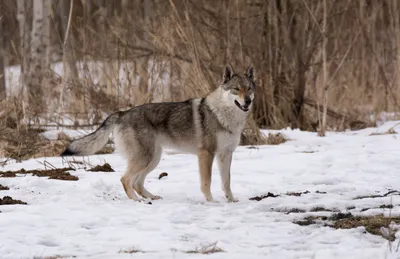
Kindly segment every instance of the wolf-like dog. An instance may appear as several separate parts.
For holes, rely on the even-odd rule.
[[[172,102],[150,103],[138,106],[128,110],[115,112],[108,117],[96,131],[72,142],[60,156],[83,155],[90,155],[101,149],[107,143],[110,133],[114,134],[116,147],[128,161],[126,173],[121,177],[122,185],[128,197],[133,200],[142,200],[138,195],[155,200],[162,197],[150,193],[144,186],[145,177],[159,164],[163,147],[171,147],[186,152],[197,154],[200,176],[201,190],[206,200],[210,202],[215,202],[210,190],[213,161],[216,157],[222,182],[222,188],[228,202],[236,202],[230,187],[231,180],[230,173],[233,152],[239,144],[242,131],[252,106],[255,91],[254,70],[251,64],[243,74],[236,74],[231,66],[227,65],[224,70],[222,83],[213,91],[202,98],[191,99],[181,102]]]

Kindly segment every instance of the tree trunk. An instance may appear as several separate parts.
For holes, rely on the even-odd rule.
[[[66,89],[71,89],[74,97],[69,99],[77,102],[75,103],[70,103],[71,106],[78,108],[71,111],[76,112],[83,113],[85,109],[84,100],[84,89],[80,89],[81,87],[79,84],[79,76],[78,71],[76,65],[76,59],[74,53],[75,40],[74,35],[72,31],[72,27],[71,23],[73,15],[74,7],[74,0],[62,0],[60,7],[60,14],[62,26],[63,34],[63,63],[62,86],[62,93],[60,99],[65,93]],[[75,97],[78,100],[74,100]],[[59,113],[62,111],[59,109]]]
[[[149,57],[142,57],[137,63],[137,71],[140,77],[139,86],[140,91],[145,97],[149,93],[153,91],[149,89],[148,81],[149,83]],[[153,0],[140,0],[141,9],[142,21],[144,21],[144,27],[149,29],[151,22],[151,18],[153,6]],[[148,33],[147,31],[144,31],[142,35],[139,35],[140,39],[140,42],[144,43],[144,45],[147,45],[149,40]],[[157,67],[156,63],[152,62],[152,67]],[[150,97],[151,100],[154,97]]]
[[[39,113],[43,112],[46,106],[44,102],[43,93],[43,80],[45,76],[45,73],[49,66],[49,54],[48,49],[50,44],[49,25],[50,27],[49,18],[49,10],[50,6],[48,0],[33,0],[33,19],[31,39],[32,39],[31,48],[31,53],[30,66],[28,76],[26,83],[29,107],[34,117],[38,116]]]
[[[25,84],[29,69],[30,48],[31,40],[31,34],[30,34],[32,27],[31,18],[32,20],[32,11],[31,9],[32,5],[32,1],[28,0],[18,0],[17,3],[18,13],[17,17],[19,25],[20,45],[20,51],[19,49],[20,55],[21,68],[20,79],[20,88],[18,92],[23,93],[26,88]],[[25,94],[25,99],[27,97]]]
[[[319,128],[318,136],[325,136],[327,119],[327,115],[328,95],[328,91],[327,62],[327,40],[326,33],[327,25],[326,27],[327,19],[327,9],[326,0],[323,0],[323,16],[324,14],[322,31],[323,37],[322,47],[323,77],[323,108],[322,121],[322,125],[320,125],[320,130]]]
[[[5,100],[6,98],[6,90],[5,71],[5,63],[4,65],[5,54],[4,47],[5,43],[4,38],[4,31],[3,22],[4,21],[0,20],[0,101]]]
[[[63,81],[71,83],[76,79],[78,78],[78,71],[75,62],[74,54],[74,50],[75,40],[73,32],[71,30],[70,19],[72,19],[73,11],[73,0],[62,0],[61,2],[60,15],[62,23],[63,35],[64,36],[63,43],[63,63],[65,67],[63,74]]]

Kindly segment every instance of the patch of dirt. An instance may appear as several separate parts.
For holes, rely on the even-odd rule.
[[[379,208],[388,209],[392,209],[394,206],[391,204],[384,204],[380,206],[379,207]]]
[[[20,200],[15,200],[9,196],[5,196],[2,198],[0,198],[0,205],[6,205],[21,204],[25,205],[28,204]]]
[[[160,180],[164,177],[168,176],[168,173],[164,172],[160,174],[158,178]]]
[[[262,200],[266,198],[273,197],[271,198],[279,197],[279,195],[276,195],[270,192],[269,192],[265,195],[257,196],[249,198],[249,200],[261,201]]]
[[[286,195],[291,196],[300,196],[304,194],[308,194],[312,192],[309,191],[307,190],[303,192],[287,192]],[[320,194],[326,194],[326,192],[322,192],[318,190],[316,191],[315,192],[315,193]]]
[[[337,229],[348,229],[355,228],[363,226],[367,232],[374,235],[378,235],[390,241],[395,241],[395,235],[394,231],[389,231],[389,234],[383,232],[381,228],[389,228],[389,225],[392,221],[399,225],[400,221],[400,217],[384,217],[383,215],[367,216],[355,216],[350,213],[335,213],[331,217],[319,216],[311,216],[307,217],[303,220],[292,222],[301,226],[306,226],[314,224],[321,224],[320,220],[326,223],[322,226],[328,226]]]
[[[5,186],[4,186],[0,184],[0,191],[3,190],[9,190],[9,187]]]
[[[102,165],[98,165],[92,168],[87,170],[87,171],[98,172],[115,172],[113,168],[107,163],[106,163]]]
[[[341,212],[333,214],[330,218],[329,216],[329,220],[337,221],[338,220],[351,218],[354,216],[350,213],[342,213]]]
[[[316,206],[318,207],[314,207],[309,211],[312,212],[319,212],[324,211],[331,212],[334,210],[330,209],[329,209],[322,207]]]
[[[391,190],[386,193],[381,195],[379,194],[368,195],[362,196],[358,196],[352,199],[355,200],[369,198],[379,198],[386,197],[391,194],[394,195],[400,195],[400,192],[396,190]]]
[[[307,190],[303,192],[287,192],[286,195],[291,196],[301,196],[302,194],[306,194],[311,193]]]
[[[18,173],[19,174],[31,174],[40,177],[49,177],[49,179],[64,180],[73,181],[77,181],[79,178],[76,176],[74,176],[67,172],[75,169],[71,168],[56,168],[58,169],[40,170],[29,170],[21,169],[17,171],[0,171],[0,177],[16,177]]]
[[[310,216],[311,217],[306,217],[306,218],[302,220],[294,221],[293,223],[297,224],[301,226],[306,226],[314,224],[316,224],[315,219],[314,217]]]
[[[305,213],[306,211],[307,210],[296,208],[292,208],[294,209],[290,209],[290,210],[286,212],[286,214],[295,213]]]

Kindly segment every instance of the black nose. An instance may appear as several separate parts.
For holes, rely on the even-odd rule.
[[[245,101],[245,105],[247,105],[247,106],[251,104],[251,99],[250,98],[246,98]]]

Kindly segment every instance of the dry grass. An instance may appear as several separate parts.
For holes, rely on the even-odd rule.
[[[375,216],[357,216],[339,220],[334,223],[333,227],[337,229],[347,229],[356,228],[361,226],[365,227],[366,231],[372,234],[381,236],[386,239],[390,241],[394,241],[395,239],[394,233],[391,233],[387,236],[382,230],[382,228],[389,228],[389,224],[392,222],[399,224],[400,222],[400,217],[385,217],[382,215]]]
[[[360,227],[364,227],[367,232],[371,234],[380,236],[390,241],[395,241],[395,232],[391,231],[390,224],[392,222],[399,224],[400,222],[400,217],[386,217],[382,215],[366,216],[354,216],[350,213],[336,213],[329,217],[323,216],[309,216],[302,220],[293,222],[302,226],[306,226],[314,224],[321,224],[337,229],[350,229]],[[389,229],[389,231],[385,231],[382,229]]]
[[[380,55],[397,56],[400,24],[394,15],[379,15],[382,13],[398,13],[400,6],[391,1],[382,6],[379,2],[356,5],[344,0],[328,3],[329,14],[326,34],[330,43],[324,48],[321,43],[321,24],[314,23],[322,20],[324,12],[320,1],[311,1],[306,9],[303,1],[285,2],[285,8],[278,7],[274,1],[257,1],[239,0],[228,6],[224,1],[157,1],[150,5],[148,1],[121,1],[84,4],[78,1],[76,8],[82,12],[71,12],[71,32],[67,38],[72,40],[74,48],[63,49],[59,42],[65,32],[52,30],[49,61],[54,62],[62,60],[68,55],[74,58],[69,65],[74,66],[75,62],[81,62],[83,75],[78,78],[65,75],[61,79],[44,67],[43,71],[43,101],[45,108],[40,118],[48,121],[62,123],[61,117],[67,114],[79,128],[79,119],[85,119],[88,125],[101,122],[107,114],[120,109],[150,102],[169,101],[182,101],[186,99],[205,95],[219,85],[223,68],[228,62],[234,66],[237,73],[241,73],[249,63],[253,63],[256,70],[256,89],[253,114],[241,138],[241,145],[280,144],[287,140],[277,136],[262,136],[258,127],[278,129],[290,126],[306,130],[318,131],[322,97],[321,90],[327,82],[337,87],[330,87],[327,114],[327,127],[332,130],[358,129],[373,125],[376,121],[366,118],[373,112],[398,110],[400,96],[398,75],[400,62],[393,59],[381,62]],[[32,157],[58,155],[66,143],[61,141],[57,143],[46,142],[21,123],[22,118],[38,125],[38,116],[33,117],[29,111],[37,109],[13,100],[5,108],[0,105],[0,121],[7,116],[0,125],[0,146],[0,155],[20,160]],[[17,8],[10,8],[10,13],[2,18],[7,30],[4,48],[16,50],[6,52],[6,58],[13,66],[19,63],[21,57],[30,58],[17,47],[22,41],[16,21]],[[56,26],[65,26],[65,14],[58,9],[52,12],[51,22]],[[108,147],[98,153],[112,153],[114,148]],[[327,79],[323,75],[323,63],[328,69]],[[385,36],[393,38],[395,42],[385,41]],[[11,88],[18,88],[20,82],[14,82]],[[322,63],[322,51],[327,55]],[[7,129],[2,133],[4,124]]]
[[[224,250],[218,247],[217,246],[217,242],[214,243],[206,245],[203,245],[193,250],[184,251],[184,253],[193,254],[211,254],[216,253],[225,252]]]
[[[286,142],[288,139],[280,133],[269,133],[267,137],[266,138],[266,144],[269,145],[278,145]]]
[[[385,135],[397,134],[399,133],[395,131],[394,128],[399,125],[400,125],[400,123],[398,124],[397,124],[390,128],[385,132],[381,133],[371,133],[370,136]]]
[[[41,257],[36,256],[32,258],[34,259],[63,259],[76,258],[76,256],[60,255],[56,255],[52,256],[48,256],[42,257],[40,256]]]
[[[132,248],[128,249],[122,249],[118,252],[121,253],[133,254],[136,253],[143,253],[145,252],[141,250],[136,248]]]

